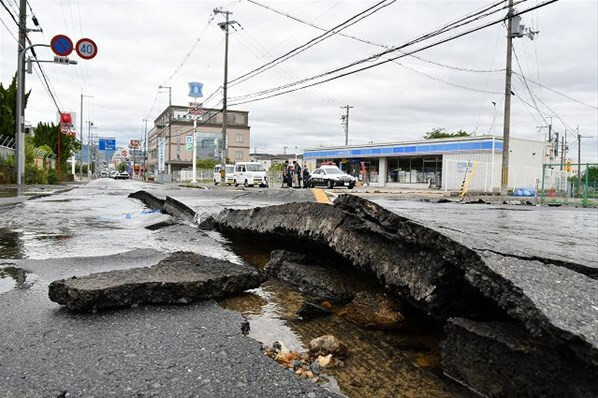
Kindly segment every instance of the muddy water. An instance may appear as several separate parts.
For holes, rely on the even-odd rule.
[[[343,394],[352,397],[435,397],[470,396],[470,392],[441,375],[439,343],[443,337],[441,328],[430,324],[423,328],[420,322],[412,327],[418,331],[404,332],[395,332],[364,330],[345,320],[340,316],[334,315],[308,321],[301,320],[296,314],[305,301],[302,295],[296,288],[272,278],[259,288],[242,295],[221,300],[222,307],[241,312],[249,320],[251,329],[249,336],[270,347],[274,341],[280,340],[291,350],[305,351],[310,339],[327,334],[335,335],[349,347],[350,356],[344,362],[345,366],[329,369],[325,372],[336,379]],[[247,262],[257,267],[263,267],[269,259],[269,251],[246,245],[235,243],[231,250]],[[342,307],[335,307],[332,312],[337,312]]]

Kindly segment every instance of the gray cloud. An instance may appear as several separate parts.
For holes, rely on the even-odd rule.
[[[140,136],[146,115],[153,120],[167,104],[168,94],[156,94],[158,85],[166,81],[184,58],[200,34],[205,31],[198,46],[180,70],[167,84],[173,87],[173,104],[185,104],[187,100],[187,82],[198,80],[205,84],[204,94],[209,94],[222,84],[223,33],[216,24],[220,16],[206,29],[211,10],[223,4],[217,2],[163,1],[91,1],[71,2],[31,0],[31,4],[45,31],[44,36],[31,33],[37,42],[47,41],[55,34],[65,33],[75,38],[86,36],[95,40],[99,47],[97,58],[72,67],[45,65],[63,107],[78,112],[81,90],[95,98],[85,101],[85,119],[95,121],[98,135],[116,136],[120,145]],[[502,134],[503,95],[474,92],[432,79],[392,63],[303,91],[235,107],[250,112],[253,148],[282,151],[283,146],[296,147],[343,144],[344,136],[340,123],[341,105],[351,104],[350,137],[352,143],[391,141],[419,138],[432,127],[488,133],[494,117],[496,134]],[[595,106],[598,102],[598,31],[598,7],[595,1],[571,1],[559,2],[523,16],[525,25],[541,30],[533,42],[526,38],[515,40],[515,47],[525,75],[553,89]],[[234,78],[320,34],[317,30],[294,22],[243,1],[225,3],[242,27],[230,33],[230,77]],[[348,29],[346,33],[387,45],[398,45],[481,7],[483,3],[468,1],[400,1]],[[254,92],[326,71],[378,52],[378,48],[341,37],[334,37],[279,66],[230,90],[232,97]],[[419,56],[448,65],[473,69],[504,69],[505,29],[499,25],[423,52]],[[268,5],[326,27],[331,27],[374,3],[362,1],[278,2],[268,1]],[[581,105],[531,84],[532,93],[553,110],[537,102],[546,119],[554,112],[571,128],[579,126],[582,134],[597,136],[598,120],[596,109]],[[500,73],[473,73],[442,68],[408,57],[399,62],[447,82],[480,90],[503,93],[505,77]],[[537,111],[528,109],[519,99],[532,103],[525,86],[514,78],[512,117],[512,134],[526,138],[540,138],[537,127],[542,120]],[[55,110],[35,75],[30,75],[27,85],[33,92],[26,118],[32,122],[55,119]],[[16,42],[0,27],[0,80],[6,84],[14,72],[16,61]],[[598,140],[584,140],[584,159],[597,161]],[[555,129],[564,132],[565,126],[552,114]],[[51,57],[50,51],[40,50],[45,58]],[[1,17],[10,26],[8,17],[2,12]]]

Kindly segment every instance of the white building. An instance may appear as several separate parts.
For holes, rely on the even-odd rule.
[[[491,192],[500,190],[501,180],[502,138],[488,136],[409,141],[390,143],[304,149],[304,159],[311,171],[324,162],[334,162],[344,171],[363,180],[362,170],[365,169],[365,177],[371,185],[380,186],[414,188],[432,187],[449,191],[459,190],[467,178],[469,182],[469,191]],[[542,163],[550,163],[553,152],[550,144],[545,142],[510,138],[509,188],[534,187],[542,177]]]

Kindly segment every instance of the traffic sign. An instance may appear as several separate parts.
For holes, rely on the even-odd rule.
[[[61,56],[68,56],[73,50],[73,43],[70,38],[64,35],[55,35],[51,40],[50,46],[52,50],[56,55]]]
[[[106,138],[102,137],[100,138],[99,139],[99,150],[102,151],[108,150],[108,151],[116,149],[115,138]]]
[[[189,135],[187,136],[186,137],[186,149],[190,150],[193,149],[193,136]]]
[[[78,41],[75,47],[77,53],[81,58],[86,59],[90,59],[94,58],[97,54],[97,46],[93,40],[87,38],[83,38]]]

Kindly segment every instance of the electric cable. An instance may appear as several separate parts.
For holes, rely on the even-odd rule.
[[[357,69],[342,73],[332,77],[313,83],[296,88],[289,88],[297,85],[348,69],[357,65],[376,59],[385,54],[397,51],[421,40],[414,40],[414,41],[386,51],[352,63],[343,67],[301,80],[289,85],[282,86],[249,95],[253,96],[266,95],[258,98],[237,102],[231,105],[232,106],[263,100],[321,84],[376,67],[406,56],[408,54],[402,54],[393,58],[388,59]],[[412,51],[409,53],[416,53],[445,43],[470,34],[502,22],[504,18],[499,19],[470,29]],[[544,7],[559,0],[548,0],[544,2],[524,10],[513,13],[511,17],[524,14],[538,8]],[[290,89],[282,91],[288,88]]]
[[[10,16],[11,18],[17,26],[18,28],[20,25],[12,11],[8,8],[4,2],[4,0],[0,0],[0,4],[2,4],[2,5]]]
[[[466,68],[453,66],[434,61],[415,55],[409,55],[409,56],[426,63],[440,67],[459,71],[463,71],[477,73],[491,73],[504,72],[504,69],[493,69],[485,70]],[[254,0],[247,0],[248,2],[263,8],[300,23],[322,31],[327,31],[327,29],[310,22],[291,15],[264,4],[258,2]],[[338,33],[338,36],[347,38],[366,44],[382,48],[389,49],[392,47],[390,46],[382,44],[344,33]]]
[[[528,78],[526,78],[527,81],[553,93],[563,97],[579,104],[582,105],[598,110],[598,107],[591,104],[586,103],[582,101],[565,94],[557,91],[537,82]],[[513,71],[514,74],[519,75],[521,74],[514,72]]]
[[[470,14],[455,21],[454,25],[446,24],[440,28],[422,35],[397,47],[395,47],[354,62],[345,66],[286,85],[276,87],[266,90],[233,98],[238,101],[244,99],[252,98],[282,90],[336,73],[353,67],[366,62],[374,61],[387,54],[398,51],[419,42],[426,40],[475,21],[486,16],[491,15],[502,10],[502,8],[485,15],[483,13],[496,6],[496,4],[487,7],[475,13]],[[463,36],[492,25],[502,22],[502,19],[492,23],[470,30],[431,45],[429,45],[409,53],[402,53],[402,55],[392,58],[385,58],[385,60],[372,65],[343,74],[331,79],[327,79],[318,83],[319,84],[378,66],[434,46]],[[303,87],[310,87],[317,84],[311,84]],[[293,92],[297,89],[285,92]],[[270,98],[273,96],[269,96],[265,98]],[[558,0],[551,0],[553,2]],[[501,4],[502,2],[496,3]]]
[[[269,62],[268,62],[257,68],[229,81],[228,86],[231,87],[241,83],[262,73],[283,62],[303,52],[317,44],[331,37],[337,33],[372,15],[378,11],[393,4],[397,0],[392,0],[388,3],[386,2],[390,0],[383,0],[353,16],[322,34],[291,50]]]

